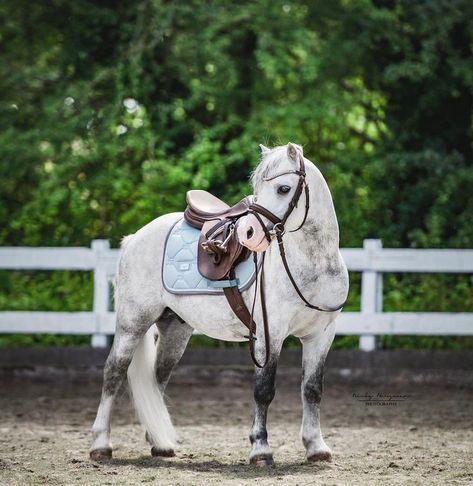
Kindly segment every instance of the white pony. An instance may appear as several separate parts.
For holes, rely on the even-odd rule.
[[[176,447],[177,437],[163,399],[163,393],[173,368],[181,358],[194,329],[210,337],[231,341],[247,341],[248,330],[234,314],[223,295],[178,295],[167,292],[163,286],[161,269],[166,237],[171,227],[182,217],[182,213],[171,213],[158,218],[124,239],[117,277],[117,322],[114,343],[105,365],[102,395],[93,429],[93,443],[89,454],[93,460],[111,458],[110,422],[114,398],[127,372],[137,414],[144,427],[154,455],[172,456]],[[298,182],[298,161],[303,160],[306,170],[305,182],[310,189],[309,208],[306,221],[299,231],[291,232],[299,227],[304,218],[304,195],[286,221],[284,243],[291,271],[306,299],[322,308],[337,308],[345,301],[348,291],[348,272],[339,250],[339,229],[330,191],[320,171],[303,155],[301,146],[289,144],[271,149],[261,146],[262,159],[251,178],[257,203],[280,218],[284,215]],[[251,442],[250,462],[257,465],[270,465],[273,461],[266,428],[267,411],[275,392],[275,373],[283,341],[291,334],[301,340],[303,349],[301,394],[303,407],[301,435],[308,461],[331,460],[331,451],[324,441],[320,428],[320,406],[322,391],[324,362],[335,333],[335,320],[339,312],[322,312],[307,307],[300,299],[290,282],[279,255],[277,241],[267,247],[265,266],[266,296],[271,342],[268,365],[255,371],[255,415],[249,438]],[[261,363],[265,355],[261,306],[257,303],[255,313],[257,327],[256,356]],[[239,228],[250,228],[254,229],[254,215],[249,215],[240,220]],[[250,307],[255,284],[242,294],[246,303]],[[247,247],[258,250],[265,249],[266,245],[252,245],[247,241]],[[159,338],[155,344],[153,324],[157,326]]]

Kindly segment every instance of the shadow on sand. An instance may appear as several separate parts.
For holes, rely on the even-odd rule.
[[[147,457],[149,456],[142,456],[135,458],[121,458],[113,459],[100,463],[104,466],[118,467],[123,466],[130,466],[139,468],[160,469],[169,469],[179,471],[189,471],[199,473],[199,472],[222,474],[229,478],[244,479],[298,475],[309,475],[314,476],[322,473],[327,470],[332,468],[333,464],[325,462],[315,463],[300,462],[294,463],[278,463],[272,466],[258,467],[242,461],[231,463],[225,463],[217,461],[193,461],[187,457],[177,457],[170,459]]]

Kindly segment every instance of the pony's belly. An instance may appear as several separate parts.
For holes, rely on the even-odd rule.
[[[199,295],[195,296],[185,295],[180,296],[171,294],[167,294],[167,305],[171,309],[188,324],[200,333],[213,338],[228,341],[246,341],[245,335],[248,335],[248,330],[239,320],[234,314],[224,296],[210,295]]]
[[[249,333],[243,325],[222,325],[217,328],[213,326],[203,325],[200,324],[190,325],[199,333],[215,339],[226,341],[235,342],[242,342],[248,340],[244,336]]]

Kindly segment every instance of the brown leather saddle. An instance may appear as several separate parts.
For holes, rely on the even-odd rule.
[[[187,207],[184,213],[184,217],[187,223],[201,231],[198,244],[197,260],[200,274],[210,280],[215,281],[216,287],[222,288],[229,304],[233,311],[249,331],[250,350],[255,365],[262,367],[256,360],[254,354],[254,346],[256,326],[252,316],[245,303],[238,287],[239,283],[235,275],[235,269],[238,264],[248,259],[251,253],[248,249],[239,243],[236,232],[236,228],[239,218],[246,215],[253,200],[252,196],[246,197],[231,207],[213,195],[203,190],[192,190],[187,192]],[[267,363],[269,349],[269,336],[265,321],[266,358]],[[258,281],[258,265],[256,254],[254,254],[256,281]]]
[[[200,190],[192,190],[187,192],[187,207],[184,213],[185,220],[192,226],[201,230],[198,247],[198,268],[201,275],[213,281],[227,280],[235,266],[249,257],[250,252],[238,242],[235,229],[239,218],[247,214],[252,198],[246,197],[232,207],[206,191]]]

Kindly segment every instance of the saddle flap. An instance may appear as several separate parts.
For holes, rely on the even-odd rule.
[[[231,220],[223,224],[217,221],[217,224],[210,225],[206,223],[205,227],[206,231],[201,232],[198,245],[198,253],[197,257],[198,269],[201,275],[211,280],[220,280],[226,278],[237,263],[243,260],[242,255],[247,257],[249,254],[239,242],[236,233],[231,227],[235,225]],[[216,238],[220,242],[225,242],[226,251],[214,251]],[[213,240],[208,240],[206,236],[212,234]]]

